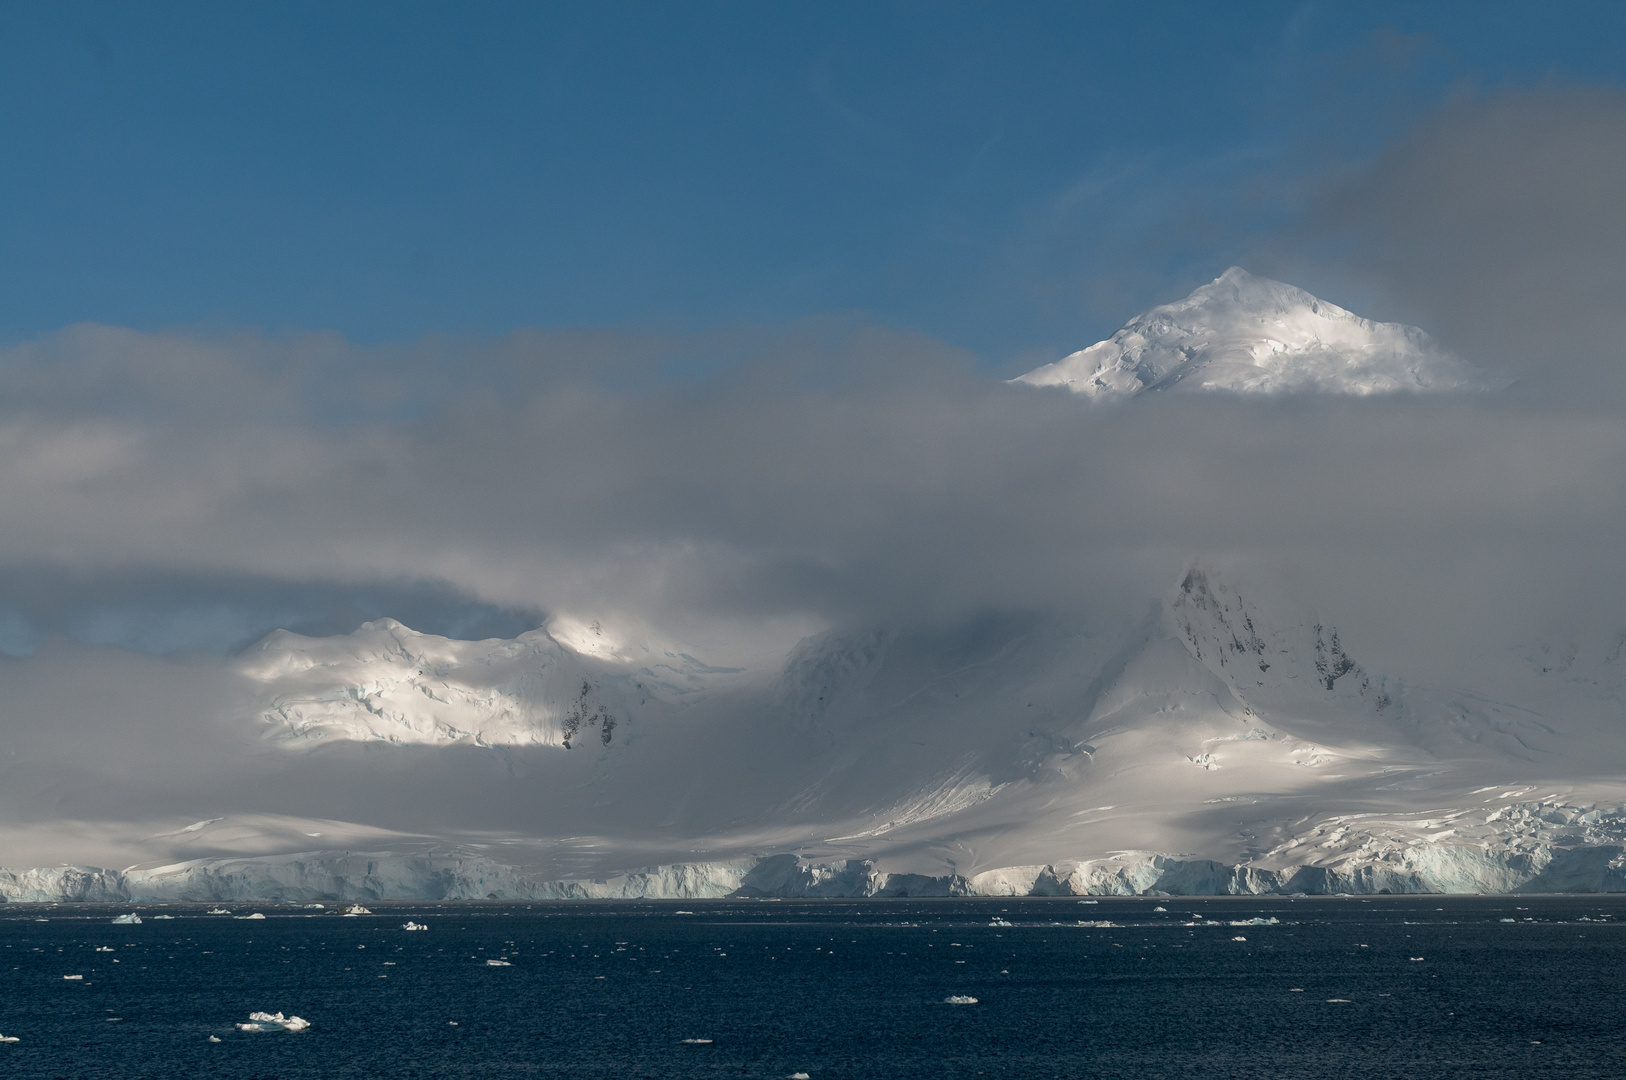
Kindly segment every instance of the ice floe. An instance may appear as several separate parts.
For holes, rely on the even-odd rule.
[[[1013,927],[1014,924],[1001,918],[995,917],[988,925],[991,927],[1002,927],[1006,928]]]
[[[713,1040],[708,1038],[684,1038],[681,1043],[687,1045],[709,1045],[713,1044]]]
[[[496,959],[489,959],[484,963],[488,966],[494,967],[501,966],[512,966],[510,962],[506,960]]]
[[[944,999],[944,1003],[955,1005],[972,1005],[980,1003],[976,997],[967,995],[952,995]]]
[[[84,979],[82,974],[69,974],[62,976],[64,980],[76,981]]]
[[[140,916],[134,913],[116,916],[111,922],[116,925],[133,925],[142,923]]]
[[[266,1032],[280,1030],[295,1032],[302,1031],[311,1026],[309,1022],[297,1016],[285,1016],[280,1011],[275,1013],[252,1012],[249,1017],[249,1023],[236,1023],[237,1030],[248,1032]]]
[[[401,929],[405,931],[424,931],[428,929],[427,925],[423,924],[419,924],[410,920],[402,925]]]
[[[20,1041],[20,1038],[15,1036],[6,1036],[0,1033],[0,1043],[16,1043]]]
[[[234,917],[239,920],[263,920],[267,917],[262,913],[254,913],[246,916]]]
[[[230,915],[231,911],[221,907],[217,907],[205,912],[209,915]]]

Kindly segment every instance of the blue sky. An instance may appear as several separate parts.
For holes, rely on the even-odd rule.
[[[868,625],[1165,588],[1194,556],[1230,550],[1277,566],[1295,556],[1363,604],[1378,579],[1452,622],[1497,577],[1509,609],[1618,612],[1619,547],[1626,373],[1617,322],[1626,283],[1626,6],[1615,4],[806,4],[0,3],[0,624],[0,652],[27,653],[58,636],[160,652],[237,649],[277,626],[330,634],[383,615],[444,634],[513,634],[559,612],[747,641],[763,626]],[[1191,290],[1235,262],[1367,315],[1415,324],[1515,387],[1481,401],[1187,403],[1099,416],[1000,384]]]
[[[851,311],[970,350],[983,365],[1009,365],[1089,343],[1132,314],[1250,257],[1272,270],[1261,241],[1290,229],[1321,188],[1367,161],[1448,100],[1546,84],[1620,83],[1626,8],[1609,4],[616,4],[277,3],[3,3],[0,17],[0,341],[19,342],[82,320],[129,327],[337,331],[358,342],[402,342],[432,331],[501,335],[519,327],[710,327]]]

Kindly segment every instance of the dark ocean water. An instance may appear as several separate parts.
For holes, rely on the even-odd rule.
[[[116,910],[90,906],[0,906],[0,1032],[21,1040],[0,1046],[0,1076],[97,1078],[598,1077],[1202,1077],[1626,1077],[1626,924],[1626,898],[1389,898],[1355,899],[978,900],[379,906],[362,918],[232,904],[236,915],[264,911],[264,921],[204,915],[202,907],[141,905],[142,925],[111,925]],[[253,1010],[301,1016],[308,1031],[240,1032]],[[423,933],[400,930],[409,917],[430,927]],[[1273,917],[1277,925],[1228,925]]]

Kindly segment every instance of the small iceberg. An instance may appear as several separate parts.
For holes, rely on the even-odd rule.
[[[82,974],[68,974],[63,976],[63,980],[73,980],[75,981],[84,979]]]
[[[509,961],[498,959],[489,959],[484,963],[488,966],[494,967],[501,966],[512,966]]]
[[[208,1037],[208,1041],[212,1043],[218,1043],[222,1041],[216,1036],[211,1035]]]
[[[805,1072],[796,1072],[788,1075],[787,1080],[810,1080],[810,1075]]]
[[[141,917],[134,913],[127,914],[118,916],[111,920],[112,924],[117,925],[134,925],[143,923]]]
[[[0,1043],[16,1043],[20,1041],[19,1037],[11,1036],[6,1036],[0,1033]]]
[[[101,952],[111,952],[116,951],[111,947],[102,946],[104,947],[97,947],[94,951]]]
[[[209,915],[230,915],[231,911],[218,906],[206,912]]]
[[[310,1028],[309,1022],[297,1016],[285,1016],[280,1011],[275,1013],[252,1012],[249,1017],[250,1023],[236,1023],[237,1030],[248,1032],[266,1032],[280,1030],[296,1032]]]
[[[164,914],[150,916],[154,920],[174,920],[175,916]]]
[[[1246,942],[1246,937],[1238,935],[1230,939],[1234,942]]]
[[[400,928],[405,931],[425,931],[429,928],[424,924],[419,924],[410,920]]]
[[[680,1041],[685,1045],[712,1045],[714,1040],[707,1038],[686,1038]]]
[[[996,917],[987,924],[991,927],[1009,928],[1015,926],[1011,922],[1007,921],[1002,918]]]
[[[338,912],[343,916],[350,916],[369,915],[373,913],[370,910],[358,903],[354,903],[340,907]]]
[[[1263,916],[1245,920],[1233,920],[1227,924],[1233,927],[1250,926],[1271,926],[1280,924],[1280,920],[1275,917],[1264,918]]]
[[[311,903],[309,904],[303,905],[303,909],[308,910],[325,910],[325,905],[321,903]]]
[[[254,913],[246,916],[234,917],[239,920],[263,920],[267,917],[262,913]]]
[[[967,995],[952,995],[944,999],[944,1003],[955,1005],[974,1005],[980,1003],[976,997]]]

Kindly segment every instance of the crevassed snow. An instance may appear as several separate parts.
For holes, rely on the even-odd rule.
[[[1112,337],[1019,377],[1016,381],[1035,386],[1059,386],[1091,399],[1109,400],[1169,389],[1263,394],[1304,391],[1356,395],[1414,391],[1487,389],[1492,384],[1477,370],[1415,327],[1364,319],[1293,286],[1256,276],[1233,266],[1214,281],[1177,302],[1156,307],[1132,319]]]

